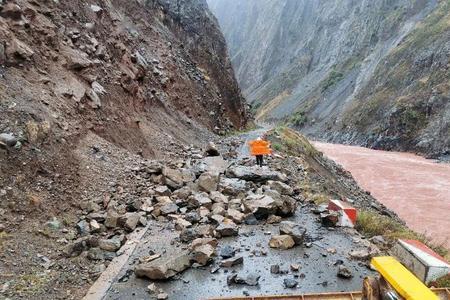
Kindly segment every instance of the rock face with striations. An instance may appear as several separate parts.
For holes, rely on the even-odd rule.
[[[448,130],[450,109],[448,104],[445,71],[449,55],[448,38],[450,27],[447,22],[449,15],[449,3],[445,1],[401,0],[383,1],[267,0],[208,0],[210,7],[217,17],[228,42],[233,64],[241,87],[256,111],[259,120],[289,120],[291,124],[307,134],[333,141],[357,144],[375,148],[402,150],[413,150],[434,156],[444,155],[449,151],[450,145]]]

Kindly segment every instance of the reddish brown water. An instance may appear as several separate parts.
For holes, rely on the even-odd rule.
[[[413,154],[406,153],[379,151],[360,147],[314,142],[315,146],[326,155],[340,164],[349,171],[363,188],[371,192],[373,196],[389,208],[394,211],[414,230],[425,234],[433,239],[437,243],[441,243],[450,249],[450,164],[438,163]]]

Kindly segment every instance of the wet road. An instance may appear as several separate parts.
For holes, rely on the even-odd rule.
[[[362,285],[363,277],[374,274],[362,263],[348,258],[348,254],[351,250],[363,249],[367,241],[361,239],[353,229],[338,228],[332,231],[322,227],[316,216],[311,213],[311,207],[307,206],[298,209],[295,215],[288,219],[303,225],[307,229],[310,236],[316,239],[311,248],[298,246],[288,250],[269,249],[268,243],[270,236],[269,232],[278,234],[278,225],[242,225],[238,238],[224,238],[219,241],[219,249],[227,244],[238,250],[236,256],[244,256],[244,261],[243,265],[230,268],[221,268],[212,275],[211,271],[221,259],[216,258],[214,263],[207,267],[191,268],[182,273],[173,280],[154,283],[169,295],[169,299],[198,300],[212,297],[241,296],[245,293],[252,295],[271,295],[296,294],[316,292],[349,291],[360,290]],[[178,232],[170,230],[168,224],[160,224],[156,223],[150,225],[150,229],[118,276],[119,280],[115,281],[105,297],[104,300],[135,299],[149,299],[147,287],[152,281],[146,279],[138,278],[133,274],[126,276],[127,272],[134,269],[139,257],[147,255],[152,251],[166,255],[173,255],[180,251],[180,245],[172,245],[171,241],[178,236]],[[260,276],[259,285],[255,286],[235,285],[227,286],[227,276],[235,272],[244,276],[252,274]],[[336,276],[340,259],[354,274],[353,279],[343,279]],[[294,289],[288,289],[283,286],[283,280],[292,277],[298,275],[299,286]],[[275,275],[270,273],[270,265],[279,264],[282,270],[287,270],[286,274]],[[292,263],[301,265],[299,272],[293,272],[289,270]],[[329,253],[326,249],[335,249],[336,253]],[[260,255],[261,251],[266,251],[267,255]]]
[[[360,185],[365,189],[371,192],[374,197],[394,211],[413,229],[418,232],[424,233],[432,238],[436,243],[443,244],[450,249],[450,164],[444,163],[438,163],[412,154],[406,153],[379,151],[360,147],[315,142],[314,144],[319,150],[351,172]]]

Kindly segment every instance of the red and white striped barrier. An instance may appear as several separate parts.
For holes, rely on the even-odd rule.
[[[352,228],[356,225],[357,215],[357,210],[349,204],[346,202],[339,200],[330,200],[329,204],[328,205],[328,209],[332,211],[336,211],[340,214],[339,221],[337,225],[339,226],[346,227],[352,227]]]
[[[450,273],[450,264],[443,258],[428,247],[419,241],[413,240],[403,240],[399,239],[397,243],[392,250],[397,259],[404,265],[422,281],[427,284]]]

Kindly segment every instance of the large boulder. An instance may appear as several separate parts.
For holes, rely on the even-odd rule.
[[[203,170],[214,174],[220,174],[225,173],[226,170],[229,164],[228,162],[224,160],[221,156],[215,156],[213,157],[207,157],[203,159],[202,160],[202,164],[204,165]]]
[[[188,250],[182,252],[174,254],[165,258],[160,258],[150,262],[137,265],[135,269],[136,276],[141,277],[146,277],[152,280],[166,280],[185,270],[191,266],[191,256]]]
[[[251,212],[258,220],[266,219],[269,215],[276,214],[278,207],[277,202],[273,198],[269,196],[259,195],[253,195],[244,200],[244,205],[247,211]]]
[[[237,167],[232,167],[227,170],[226,175],[231,178],[236,178],[248,181],[259,182],[265,182],[270,180],[275,181],[287,181],[287,176],[279,172],[264,168],[260,168],[255,166],[250,167],[246,166],[235,166]]]
[[[227,195],[236,196],[240,194],[244,194],[247,190],[247,183],[243,180],[242,180],[235,178],[231,178],[221,177],[220,180],[219,185],[219,189],[223,194]]]
[[[268,180],[267,184],[272,190],[276,190],[278,192],[283,195],[289,195],[289,196],[293,195],[294,191],[292,187],[287,184],[280,181],[271,181],[273,180],[269,181]]]

